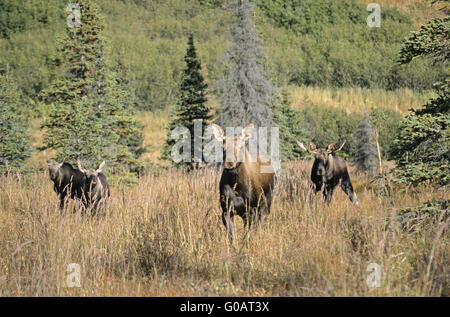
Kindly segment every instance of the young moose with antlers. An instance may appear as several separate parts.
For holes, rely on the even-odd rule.
[[[342,149],[345,144],[345,140],[339,148],[333,143],[326,148],[317,149],[314,143],[310,142],[307,149],[302,142],[296,141],[300,148],[315,156],[315,159],[312,167],[311,176],[311,180],[313,184],[310,196],[310,204],[313,205],[315,196],[323,188],[323,197],[327,204],[329,204],[334,190],[339,183],[344,192],[348,195],[350,199],[355,205],[359,206],[360,202],[353,188],[345,161],[334,154]]]

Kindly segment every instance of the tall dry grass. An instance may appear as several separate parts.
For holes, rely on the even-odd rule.
[[[403,88],[392,91],[388,91],[380,89],[368,89],[356,87],[342,88],[337,89],[331,88],[325,88],[310,86],[291,86],[289,89],[292,95],[292,108],[301,108],[306,104],[310,103],[320,107],[332,107],[344,110],[348,113],[360,113],[369,112],[372,107],[378,109],[387,109],[394,110],[404,115],[408,113],[410,108],[422,108],[425,103],[433,96],[432,92],[418,94],[412,90],[407,88]]]
[[[15,175],[3,176],[0,180],[0,296],[276,296],[433,296],[448,295],[449,236],[437,230],[437,224],[416,233],[404,233],[395,222],[390,220],[394,208],[410,205],[430,199],[436,195],[430,188],[424,188],[419,192],[397,192],[393,198],[377,194],[378,185],[372,184],[365,175],[352,175],[355,188],[362,202],[361,210],[356,209],[341,190],[337,191],[330,206],[325,206],[318,197],[316,205],[312,209],[306,203],[310,162],[296,162],[288,165],[284,174],[279,178],[271,214],[265,227],[247,232],[236,217],[237,251],[230,249],[224,228],[221,222],[218,195],[219,172],[212,169],[189,174],[174,170],[143,176],[135,188],[113,188],[111,201],[102,214],[95,217],[72,212],[73,202],[63,214],[58,211],[56,195],[53,191],[47,174],[37,173],[23,177]],[[65,288],[68,263],[78,263],[81,267],[81,288]],[[381,287],[371,289],[366,285],[367,265],[373,262],[381,265]]]
[[[146,152],[142,155],[141,159],[148,165],[149,164],[167,165],[167,162],[163,162],[160,157],[164,146],[167,135],[167,127],[170,119],[169,116],[169,111],[158,111],[156,112],[141,112],[136,115],[136,118],[143,124],[144,128],[143,130],[144,142],[143,146],[146,148]]]

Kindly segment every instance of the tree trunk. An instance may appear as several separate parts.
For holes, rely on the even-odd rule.
[[[377,150],[378,158],[379,168],[379,172],[381,176],[383,173],[382,168],[382,164],[380,148],[378,138],[379,137],[378,130],[375,129],[375,139]]]

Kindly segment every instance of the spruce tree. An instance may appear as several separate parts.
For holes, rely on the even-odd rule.
[[[116,118],[117,118],[115,126],[116,132],[120,136],[119,143],[128,146],[129,152],[133,154],[134,159],[136,159],[144,153],[145,149],[143,146],[142,124],[138,121],[134,119],[136,115],[138,106],[138,100],[128,78],[129,77],[128,70],[124,64],[122,55],[119,55],[117,65],[112,68],[111,76],[116,80],[112,86],[111,93],[112,97],[121,107],[120,115],[116,112]]]
[[[411,222],[409,215],[413,212],[415,221],[419,220],[423,224],[433,224],[428,226],[427,230],[434,230],[436,220],[445,222],[448,218],[449,204],[448,193],[450,161],[450,77],[447,71],[446,77],[434,84],[438,96],[433,98],[421,109],[411,109],[411,113],[402,121],[399,134],[394,142],[392,153],[397,165],[395,172],[395,182],[409,186],[415,186],[429,183],[442,192],[442,197],[418,205],[412,208],[397,210],[404,224]],[[448,59],[450,55],[449,45],[450,39],[450,8],[447,1],[441,1],[446,4],[443,9],[447,15],[445,18],[436,18],[421,26],[420,30],[412,33],[403,43],[400,53],[399,64],[408,64],[415,58],[421,56],[431,58],[435,63],[439,63],[448,69]]]
[[[354,163],[359,171],[368,172],[372,172],[377,164],[377,152],[376,145],[374,141],[374,131],[372,126],[369,120],[367,113],[365,113],[355,133],[355,137],[356,141],[355,151],[352,158],[353,163]]]
[[[272,114],[270,108],[273,100],[274,88],[268,79],[263,64],[266,57],[251,16],[254,12],[253,4],[246,0],[236,0],[227,7],[234,13],[235,21],[231,28],[232,42],[232,47],[224,54],[225,62],[225,70],[224,77],[218,84],[218,89],[220,93],[220,109],[217,123],[223,127],[235,127],[239,126],[243,127],[251,123],[258,127],[273,127]]]
[[[116,166],[125,167],[133,171],[137,171],[141,164],[138,159],[145,150],[143,146],[142,124],[135,119],[136,111],[136,97],[132,90],[128,89],[125,77],[125,70],[121,69],[123,66],[119,64],[117,67],[117,71],[108,63],[106,70],[106,79],[104,91],[106,102],[103,109],[104,112],[103,117],[105,118],[103,128],[111,129],[118,138],[115,145],[116,151]],[[120,77],[118,72],[121,72]]]
[[[106,41],[102,35],[104,27],[97,4],[91,0],[78,0],[81,11],[81,26],[67,27],[65,36],[58,44],[58,54],[55,59],[62,75],[52,83],[49,88],[42,92],[41,97],[52,106],[48,117],[41,126],[45,129],[43,149],[50,148],[57,150],[57,158],[73,162],[77,159],[81,159],[86,165],[95,165],[104,160],[108,161],[108,166],[114,167],[136,165],[136,161],[141,151],[142,138],[141,131],[142,127],[133,119],[134,105],[132,99],[125,89],[120,86],[107,55],[106,48]]]
[[[450,179],[449,169],[450,149],[450,78],[448,75],[435,85],[435,89],[438,96],[432,99],[421,109],[415,109],[402,121],[399,134],[394,142],[392,154],[397,164],[396,182],[408,185],[417,185],[423,183],[430,182],[440,187],[448,186]],[[449,41],[450,17],[442,18],[436,18],[421,26],[420,30],[412,33],[403,43],[400,53],[399,64],[407,64],[416,57],[425,56],[431,58],[437,63],[441,63],[448,68],[448,56],[450,56],[448,45]]]
[[[20,110],[21,99],[19,94],[19,90],[12,78],[8,70],[5,74],[0,74],[0,172],[19,169],[23,166],[24,161],[31,156],[31,148],[29,144],[29,137],[27,134],[26,121]]]
[[[195,163],[194,160],[194,120],[198,119],[202,119],[202,132],[211,118],[210,109],[206,104],[207,100],[207,86],[201,73],[201,64],[198,58],[194,44],[194,37],[190,35],[188,41],[188,46],[186,54],[184,58],[186,65],[183,73],[182,80],[180,85],[178,102],[171,114],[171,120],[168,126],[168,134],[162,157],[171,161],[176,166],[186,166],[191,169]],[[171,132],[178,127],[185,127],[190,130],[191,140],[191,162],[184,162],[176,163],[171,160],[171,152],[174,144],[178,141],[171,138]]]
[[[294,160],[304,153],[297,145],[296,140],[306,140],[306,133],[302,126],[301,117],[301,113],[290,106],[291,105],[290,94],[287,88],[283,88],[278,96],[277,101],[272,105],[273,121],[279,127],[280,143],[280,155],[281,161],[285,161]]]

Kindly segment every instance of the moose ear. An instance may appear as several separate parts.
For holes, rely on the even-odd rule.
[[[308,151],[308,150],[302,142],[300,142],[297,140],[296,142],[297,144],[302,150],[307,151]]]
[[[47,165],[50,166],[52,164],[50,159],[46,159]]]
[[[242,131],[241,136],[240,138],[245,141],[249,139],[254,129],[254,124],[248,124]]]
[[[103,169],[105,165],[105,161],[103,161],[98,167],[96,171],[97,174],[102,172]]]
[[[224,137],[224,132],[222,128],[216,124],[211,124],[212,131],[215,138],[220,141],[224,141],[222,140],[226,137]]]
[[[65,161],[65,157],[59,164],[59,168],[61,168],[63,165]]]

